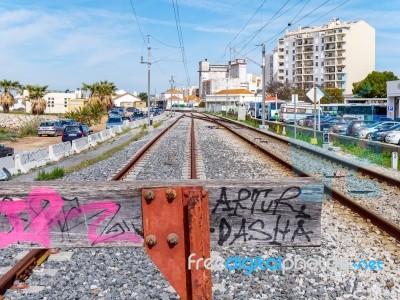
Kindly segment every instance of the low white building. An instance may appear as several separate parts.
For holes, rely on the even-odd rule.
[[[75,99],[82,99],[82,92],[79,88],[75,91],[71,91],[67,90],[63,92],[57,91],[51,91],[45,94],[43,98],[46,102],[46,108],[44,113],[55,114],[59,113],[62,114],[68,112],[68,100]],[[26,105],[26,112],[31,112],[31,102],[27,100]]]
[[[399,118],[400,118],[400,80],[395,80],[397,81],[388,81],[387,84],[387,116],[392,119]]]
[[[136,105],[135,103],[141,102],[142,100],[132,94],[125,92],[124,94],[120,94],[116,97],[113,99],[114,103],[115,106],[130,107],[135,107]]]
[[[248,90],[244,89],[229,89],[227,90],[222,90],[215,93],[211,95],[206,95],[205,101],[206,103],[206,110],[213,111],[223,111],[232,110],[236,111],[238,106],[245,105],[248,109],[250,102],[261,101],[261,94],[259,95],[255,94]]]

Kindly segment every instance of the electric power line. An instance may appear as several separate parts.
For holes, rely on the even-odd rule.
[[[185,50],[182,33],[180,19],[179,13],[177,0],[172,0],[173,7],[177,30],[179,42],[180,44],[182,57],[185,71],[187,82],[188,86],[190,86],[190,78],[188,74],[188,70],[187,66]]]
[[[140,32],[141,34],[142,39],[144,43],[145,45],[146,43],[146,41],[140,26],[135,10],[133,5],[132,0],[130,0],[131,7],[135,18]]]

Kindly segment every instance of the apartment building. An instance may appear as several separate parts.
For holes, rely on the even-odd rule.
[[[236,89],[246,89],[252,91],[256,91],[261,89],[261,77],[258,75],[247,73],[247,64],[245,59],[235,59],[227,63],[229,64],[212,64],[207,59],[199,62],[199,97],[204,100],[207,95],[211,95],[221,90]]]
[[[287,32],[284,37],[278,40],[278,46],[272,53],[266,56],[266,82],[276,81],[281,82],[289,81],[294,83],[300,88],[311,89],[314,84],[329,87],[336,87],[342,89],[345,94],[352,94],[352,83],[360,81],[366,77],[369,73],[375,70],[375,29],[362,20],[353,22],[342,22],[336,18],[321,26],[313,27],[300,27],[293,31]]]

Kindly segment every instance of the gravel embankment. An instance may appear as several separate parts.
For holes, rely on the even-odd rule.
[[[299,255],[306,260],[310,258],[320,258],[344,257],[351,261],[381,259],[384,263],[384,270],[371,271],[350,269],[345,271],[307,270],[296,270],[283,274],[279,271],[257,271],[245,276],[244,271],[213,271],[214,299],[400,299],[400,255],[399,244],[362,219],[355,217],[353,213],[331,201],[327,201],[323,204],[322,217],[322,246],[317,248],[260,248],[244,247],[240,249],[226,248],[213,249],[213,256],[220,256],[225,259],[235,256],[254,258],[259,255],[264,258],[281,256],[287,258]],[[177,295],[170,288],[167,282],[141,248],[99,248],[95,249],[70,249],[74,254],[70,261],[61,263],[46,262],[43,267],[59,269],[57,276],[41,279],[36,275],[28,281],[37,286],[42,279],[46,289],[38,294],[22,294],[18,292],[7,292],[7,299],[176,299]],[[196,121],[197,141],[197,149],[203,160],[204,170],[208,180],[241,178],[252,179],[293,177],[292,172],[285,170],[256,153],[255,150],[243,147],[244,143],[235,139],[223,129],[208,129],[209,123]],[[169,178],[182,176],[182,165],[179,158],[183,154],[188,132],[186,126],[190,123],[186,119],[167,135],[168,140],[162,141],[150,156],[138,178],[143,180]],[[129,156],[140,148],[141,143],[162,128],[164,124],[145,138],[134,143],[112,157],[77,173],[68,175],[64,180],[72,181],[93,180],[106,180],[124,164]],[[298,157],[299,163],[310,164],[308,158]],[[172,151],[174,160],[171,164],[171,156],[167,151]],[[1,250],[0,255],[7,251],[12,249]]]

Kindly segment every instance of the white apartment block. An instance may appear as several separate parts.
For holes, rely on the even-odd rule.
[[[334,19],[327,24],[316,27],[305,27],[286,33],[284,37],[278,40],[278,47],[270,54],[266,56],[266,76],[267,82],[275,81],[282,82],[288,81],[294,83],[300,88],[311,89],[314,84],[329,87],[336,87],[342,89],[345,95],[352,94],[352,83],[360,81],[366,77],[369,73],[375,70],[375,29],[363,21],[347,22],[340,22],[339,19]]]
[[[237,89],[246,89],[252,91],[261,90],[261,77],[256,75],[247,73],[247,64],[245,59],[236,59],[231,61],[226,65],[220,65],[212,64],[207,59],[199,62],[199,97],[204,100],[206,95],[210,95],[222,90]]]

